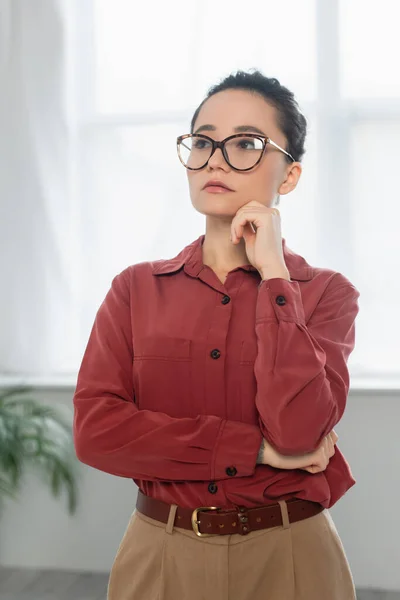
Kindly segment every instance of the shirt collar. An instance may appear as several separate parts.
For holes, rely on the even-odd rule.
[[[202,258],[202,247],[205,237],[204,233],[202,235],[187,246],[174,258],[163,260],[158,260],[153,262],[153,275],[160,275],[173,273],[179,271],[183,266],[186,273],[192,276],[197,277],[204,266]],[[304,258],[292,251],[286,244],[285,238],[282,238],[282,244],[285,262],[289,272],[291,280],[306,281],[312,279],[313,268],[306,262]],[[253,265],[244,265],[239,268],[248,271],[257,271]]]

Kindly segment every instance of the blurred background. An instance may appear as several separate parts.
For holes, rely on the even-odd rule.
[[[30,397],[72,421],[72,400],[77,373],[95,315],[114,276],[128,265],[146,260],[171,257],[205,231],[205,219],[191,206],[186,175],[176,153],[176,136],[189,132],[190,119],[210,86],[235,70],[257,68],[293,91],[309,123],[302,177],[295,191],[281,198],[282,233],[289,247],[314,265],[338,270],[351,280],[361,293],[354,351],[350,358],[351,388],[344,420],[337,426],[341,448],[352,467],[357,483],[331,510],[348,557],[361,598],[400,598],[400,513],[396,503],[400,493],[398,431],[400,419],[400,320],[398,316],[400,249],[400,196],[398,186],[400,123],[400,4],[392,0],[246,0],[177,0],[146,2],[131,0],[0,0],[0,395],[19,386],[30,386]],[[51,479],[41,480],[28,465],[13,499],[7,492],[9,468],[14,459],[6,454],[5,411],[0,412],[0,498],[3,484],[4,509],[0,514],[0,598],[104,600],[107,575],[137,498],[134,483],[68,462],[76,477],[77,509],[69,514],[67,501],[73,487],[65,473],[57,486],[57,448],[42,469]],[[23,414],[30,419],[32,407]]]

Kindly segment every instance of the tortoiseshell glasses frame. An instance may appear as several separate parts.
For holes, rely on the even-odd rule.
[[[217,148],[220,148],[225,160],[232,169],[239,171],[248,171],[257,166],[264,156],[268,143],[289,157],[294,163],[295,161],[294,157],[267,136],[262,136],[258,134],[248,133],[240,133],[229,136],[221,141],[217,141],[203,134],[187,134],[177,137],[177,150],[180,161],[188,170],[200,170],[205,167]],[[244,169],[240,169],[232,165],[229,160],[227,153],[225,149],[225,144],[229,141],[235,138],[244,138],[242,137],[260,139],[263,146],[260,156],[254,165]],[[206,162],[201,166],[196,168],[188,167],[182,158],[180,152],[180,145],[186,138],[200,138],[209,141],[212,145],[212,150],[210,155]]]

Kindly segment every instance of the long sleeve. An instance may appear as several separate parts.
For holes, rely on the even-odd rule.
[[[355,318],[358,312],[358,291],[343,275],[337,273],[331,279],[306,325],[304,309],[298,282],[277,278],[262,281],[259,287],[256,309],[256,330],[258,350],[255,366],[257,385],[256,405],[258,410],[260,426],[263,435],[280,453],[288,455],[312,452],[340,420],[344,412],[349,388],[349,376],[347,360],[355,345]]]
[[[132,369],[134,354],[131,325],[131,313],[129,268],[113,278],[111,287],[97,313],[79,371],[74,398],[74,440],[77,457],[83,462],[95,468],[118,476],[157,481],[215,480],[231,478],[232,473],[225,473],[229,466],[237,470],[236,478],[254,474],[258,452],[262,438],[260,428],[255,425],[224,419],[211,415],[200,415],[195,418],[175,418],[164,413],[138,409],[135,403]]]

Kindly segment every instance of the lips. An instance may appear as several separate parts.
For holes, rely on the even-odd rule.
[[[205,184],[205,185],[203,189],[205,189],[208,187],[221,187],[229,191],[233,191],[226,185],[221,181],[214,180]]]

